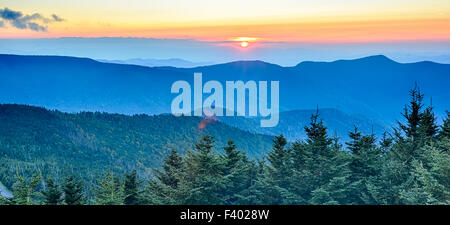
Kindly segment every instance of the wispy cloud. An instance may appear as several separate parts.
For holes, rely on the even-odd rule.
[[[55,21],[60,22],[65,20],[60,17],[54,14],[52,14],[52,17]]]
[[[5,9],[0,9],[0,19],[3,19],[3,21],[0,21],[0,27],[4,27],[6,23],[14,27],[20,29],[29,29],[35,31],[47,32],[47,26],[46,24],[54,22],[60,22],[64,20],[60,17],[54,14],[50,17],[45,17],[38,13],[35,13],[30,15],[24,14],[19,11],[15,11],[8,8],[3,8]]]

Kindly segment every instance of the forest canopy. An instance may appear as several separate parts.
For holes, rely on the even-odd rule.
[[[438,124],[431,105],[426,107],[423,102],[423,95],[417,87],[410,92],[410,102],[406,105],[402,114],[403,118],[394,128],[392,133],[386,133],[380,137],[370,134],[361,133],[356,126],[348,135],[351,140],[342,144],[338,138],[330,135],[318,111],[311,116],[310,124],[304,128],[308,138],[289,143],[283,135],[273,137],[271,148],[258,158],[248,148],[257,153],[263,144],[253,145],[241,140],[224,139],[220,133],[210,134],[203,133],[192,147],[183,151],[180,145],[167,147],[171,142],[161,143],[161,148],[170,149],[165,157],[161,157],[160,167],[152,169],[153,176],[144,176],[134,168],[126,168],[123,174],[113,169],[91,174],[93,179],[77,176],[76,169],[64,176],[56,176],[48,171],[59,170],[51,166],[37,167],[44,162],[24,163],[14,162],[10,154],[16,154],[26,160],[27,153],[19,150],[26,149],[26,143],[11,145],[16,141],[38,142],[53,138],[56,134],[51,132],[28,137],[30,139],[14,140],[14,134],[2,135],[2,170],[15,167],[15,174],[2,172],[1,181],[11,185],[14,197],[0,199],[0,204],[45,204],[52,205],[65,204],[69,205],[86,204],[113,205],[166,204],[222,205],[253,204],[311,204],[315,205],[354,204],[358,205],[437,204],[450,204],[450,112],[443,120],[442,124]],[[106,117],[117,123],[121,123],[126,133],[126,121],[119,120],[120,116],[100,114],[84,113],[82,118],[72,117],[82,123],[86,118],[99,117]],[[49,128],[52,124],[49,115],[43,113],[41,120]],[[85,151],[78,159],[89,160],[91,154],[100,154],[96,152]],[[177,138],[177,132],[169,132],[160,135],[168,135],[167,139]],[[46,152],[46,149],[34,149],[41,154],[46,154],[50,157],[55,152]],[[6,152],[9,146],[23,146],[15,151]],[[127,161],[128,157],[125,151],[118,161]],[[117,150],[111,149],[110,154],[115,155]],[[257,136],[262,141],[267,136]],[[32,118],[23,115],[23,120]],[[107,129],[104,135],[111,135]],[[240,143],[247,143],[245,149]],[[54,143],[56,147],[64,143]],[[88,139],[96,137],[84,136]],[[139,143],[145,145],[150,143]]]

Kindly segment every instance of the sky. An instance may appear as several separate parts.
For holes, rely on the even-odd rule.
[[[110,37],[123,39],[122,45],[133,45],[133,40],[126,37],[147,39],[154,44],[159,42],[154,39],[165,40],[169,46],[181,39],[190,43],[181,43],[178,47],[177,55],[151,54],[147,56],[135,51],[123,52],[122,57],[183,58],[190,60],[213,61],[221,61],[235,59],[271,59],[287,58],[279,61],[283,64],[291,64],[301,59],[329,60],[341,57],[354,57],[377,53],[390,55],[402,61],[408,61],[432,59],[443,62],[449,61],[450,23],[450,0],[349,0],[345,1],[323,0],[308,1],[300,0],[252,0],[240,1],[234,0],[222,1],[200,0],[64,0],[0,0],[0,53],[13,53],[28,52],[36,54],[57,54],[50,51],[51,43],[39,49],[30,44],[28,49],[20,48],[19,43],[17,49],[4,45],[10,40],[34,39],[37,47],[41,38],[52,39],[72,37],[93,38]],[[84,55],[75,49],[70,49],[68,44],[62,46],[68,46],[65,53],[69,55]],[[197,46],[201,46],[208,54],[194,54],[190,51]],[[115,54],[103,54],[95,57],[114,59],[120,58]],[[338,50],[324,55],[323,46]],[[158,46],[156,53],[163,53],[165,49]],[[249,42],[247,47],[240,47],[243,41]],[[85,56],[93,58],[93,54],[86,52]],[[348,46],[344,50],[338,46]],[[347,54],[336,54],[343,51]]]

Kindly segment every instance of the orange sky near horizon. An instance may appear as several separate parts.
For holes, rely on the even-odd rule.
[[[0,3],[0,9],[7,7],[12,10],[20,11],[28,15],[38,13],[48,16],[54,13],[62,17],[65,21],[45,24],[48,28],[48,32],[38,32],[28,29],[19,29],[7,24],[7,20],[3,20],[6,26],[0,27],[0,38],[47,38],[70,37],[134,37],[157,38],[192,39],[203,41],[222,42],[230,41],[238,37],[253,37],[258,38],[249,42],[369,42],[421,40],[450,40],[450,1],[399,0],[394,2],[385,0],[376,1],[346,1],[347,3],[338,4],[329,0],[317,0],[317,2],[281,0],[277,5],[271,1],[250,1],[236,5],[239,1],[232,1],[228,4],[199,0],[193,0],[191,4],[176,0],[164,1],[157,0],[151,1],[133,0],[127,5],[122,1],[107,1],[103,0],[89,1],[85,0],[61,2],[53,0],[17,0]]]

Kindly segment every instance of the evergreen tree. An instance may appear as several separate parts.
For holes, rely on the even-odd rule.
[[[436,123],[436,119],[433,110],[432,106],[430,106],[425,109],[421,114],[421,119],[419,125],[419,133],[420,137],[424,139],[424,141],[429,141],[433,140],[438,133],[438,129],[439,127]]]
[[[291,148],[285,148],[287,141],[282,134],[279,136],[275,136],[275,139],[273,141],[273,147],[271,152],[269,153],[268,158],[270,165],[269,169],[272,174],[272,178],[278,180],[280,186],[284,186],[288,185],[288,181],[287,177],[289,177],[292,170],[291,152]]]
[[[332,144],[332,139],[329,138],[327,132],[327,127],[323,125],[323,121],[319,116],[319,112],[317,109],[317,112],[311,116],[311,119],[310,126],[305,126],[305,128],[304,129],[307,135],[307,139],[306,141],[310,146],[314,148],[315,151],[326,151],[330,144]],[[323,153],[319,152],[317,153],[321,154]]]
[[[49,177],[46,181],[46,189],[42,191],[41,192],[44,197],[44,203],[47,205],[59,205],[62,201],[62,192],[60,189],[58,183],[57,185],[53,179],[54,178]]]
[[[241,152],[238,151],[236,145],[235,145],[233,140],[228,140],[227,144],[228,145],[223,148],[225,152],[225,157],[224,157],[226,162],[225,165],[225,171],[226,169],[229,173],[233,168],[235,168],[238,162],[242,159]]]
[[[312,192],[312,197],[310,201],[310,204],[317,205],[338,205],[339,203],[333,199],[330,195],[328,191],[321,187],[320,187],[313,191]]]
[[[265,195],[264,182],[267,182],[267,177],[265,173],[266,165],[264,156],[262,160],[254,161],[249,161],[249,165],[251,165],[251,168],[249,172],[248,178],[248,188],[242,190],[238,200],[236,204],[251,205],[255,205],[268,204],[264,197]]]
[[[380,141],[380,146],[383,151],[386,152],[392,147],[394,139],[391,137],[389,133],[385,132],[384,132],[382,137]]]
[[[96,196],[95,194],[94,204],[99,205],[122,205],[124,202],[124,197],[125,199],[124,193],[123,186],[118,178],[112,173],[108,171],[103,177],[103,179],[99,181],[99,184],[96,190]]]
[[[182,176],[183,163],[183,157],[179,155],[177,151],[171,150],[170,154],[163,160],[162,170],[155,169],[156,176],[156,180],[150,180],[148,186],[145,190],[143,199],[146,204],[182,204],[182,191],[178,189],[179,187],[180,180]]]
[[[125,174],[124,191],[124,196],[125,194],[124,200],[124,204],[127,205],[136,205],[140,204],[140,200],[141,196],[140,195],[139,184],[137,180],[137,174],[136,170],[134,170],[129,174]]]
[[[347,166],[347,154],[340,151],[340,146],[335,139],[328,137],[327,128],[323,123],[319,116],[319,111],[312,115],[310,125],[305,127],[305,131],[308,137],[306,142],[297,142],[292,145],[292,150],[294,166],[294,172],[293,176],[295,192],[303,202],[302,204],[331,204],[339,199],[345,200],[343,194],[347,193],[346,186],[348,183],[349,172]],[[339,187],[339,189],[334,190],[330,187]]]
[[[409,175],[408,166],[405,161],[401,160],[397,157],[395,152],[388,152],[386,156],[382,158],[382,162],[380,164],[380,170],[379,175],[368,178],[368,183],[366,184],[368,192],[368,197],[372,198],[372,204],[395,205],[402,204],[399,197],[399,193],[404,187],[404,183]]]
[[[85,200],[84,202],[83,190],[81,182],[73,177],[74,176],[68,176],[65,181],[64,185],[63,186],[64,197],[64,201],[66,205],[80,205],[84,204]]]
[[[450,140],[450,112],[446,110],[447,116],[443,121],[443,123],[441,127],[441,131],[440,131],[439,135],[441,139],[446,138],[448,139],[446,140]]]
[[[420,150],[423,145],[433,139],[433,138],[437,131],[437,127],[435,124],[435,119],[431,106],[423,110],[423,94],[421,94],[420,90],[417,86],[409,92],[411,99],[409,105],[404,107],[404,111],[402,114],[406,121],[405,123],[398,122],[400,130],[395,129],[397,139],[395,148],[393,149],[397,152],[397,156],[402,160],[407,161],[410,165],[414,159],[420,157]],[[403,136],[403,133],[406,137],[406,140]]]
[[[396,130],[396,138],[394,144],[390,147],[390,151],[383,155],[382,160],[378,165],[380,165],[380,172],[378,176],[369,177],[369,181],[366,186],[369,194],[376,204],[441,204],[448,201],[448,183],[446,177],[446,167],[441,163],[447,160],[445,153],[450,146],[447,141],[435,141],[437,136],[438,128],[432,106],[426,108],[422,110],[423,106],[422,102],[423,96],[417,87],[410,91],[411,99],[409,106],[405,107],[405,111],[402,115],[407,119],[405,124],[399,123],[400,130]],[[438,135],[442,138],[441,134]]]
[[[264,176],[257,179],[257,184],[262,204],[299,204],[305,201],[293,191],[294,189],[292,184],[293,166],[291,148],[286,148],[287,142],[283,135],[274,137],[273,146],[271,151],[268,156],[269,165],[264,166]]]
[[[361,140],[362,136],[357,127],[355,126],[353,131],[349,133],[349,138],[350,136],[351,141],[346,143],[348,147],[347,147],[351,152],[352,154],[357,155],[361,154],[362,148],[362,144]]]
[[[404,107],[404,111],[402,114],[405,119],[406,119],[406,123],[405,124],[398,122],[399,127],[401,128],[407,137],[413,140],[417,139],[419,135],[418,130],[422,116],[422,111],[423,105],[422,100],[423,102],[423,94],[421,94],[420,90],[417,85],[416,85],[414,89],[410,90],[410,95],[411,99],[409,105]]]
[[[224,165],[220,157],[214,149],[214,141],[213,137],[209,135],[204,135],[195,146],[195,151],[188,151],[185,161],[182,175],[180,181],[179,188],[182,204],[223,204],[224,200],[223,197],[223,193],[226,187],[227,180],[223,177],[223,167]]]
[[[13,194],[12,203],[19,205],[32,205],[37,204],[36,200],[34,199],[38,196],[39,192],[37,190],[37,189],[41,181],[41,176],[39,171],[36,172],[31,178],[30,182],[27,182],[27,181],[24,177],[20,175],[18,171],[17,170],[16,175],[17,181],[13,187]]]
[[[238,150],[233,140],[229,140],[224,148],[225,153],[222,157],[224,162],[223,173],[224,180],[226,181],[225,188],[223,194],[224,204],[230,205],[237,204],[248,204],[249,198],[248,200],[249,188],[254,184],[257,174],[257,168],[255,163],[250,161],[244,153]]]
[[[164,159],[162,167],[163,171],[157,170],[156,171],[156,175],[158,180],[165,185],[166,185],[172,188],[177,188],[179,180],[179,175],[181,171],[183,165],[183,161],[181,156],[179,155],[177,151],[173,150],[172,149],[169,155],[169,156]]]
[[[370,177],[378,175],[379,169],[379,159],[381,151],[378,150],[375,144],[375,138],[372,133],[372,135],[362,135],[358,130],[356,126],[354,131],[349,133],[350,141],[346,143],[351,153],[349,167],[351,174],[349,178],[351,185],[349,186],[350,190],[350,194],[349,201],[353,204],[368,204],[372,203],[372,199],[371,199],[367,189],[367,182]]]
[[[9,199],[0,195],[0,205],[11,205],[13,202]]]
[[[404,185],[405,188],[399,191],[401,204],[418,205],[432,204],[437,202],[437,199],[433,195],[433,190],[438,183],[437,182],[427,169],[423,167],[423,165],[420,161],[414,160],[412,164],[413,166],[408,179]]]

